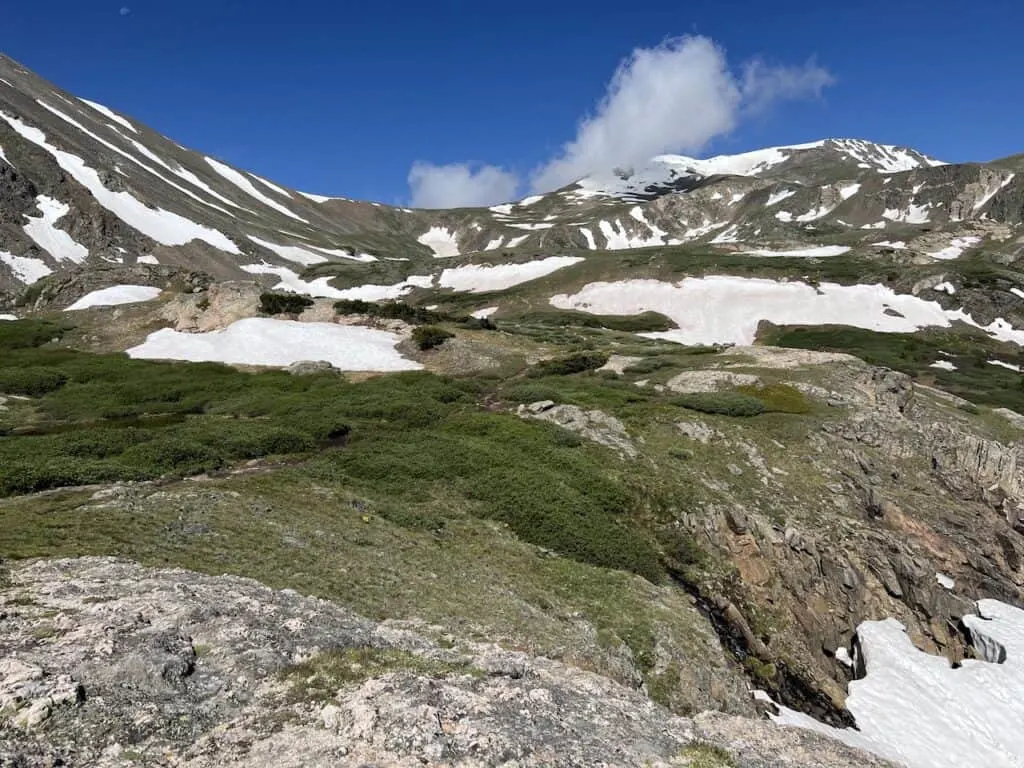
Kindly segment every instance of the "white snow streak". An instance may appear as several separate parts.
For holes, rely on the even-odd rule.
[[[483,319],[489,317],[496,312],[500,308],[497,306],[490,306],[473,311],[470,316],[477,319]]]
[[[897,250],[901,250],[906,248],[906,243],[903,241],[879,241],[871,244],[874,247],[885,247]]]
[[[846,200],[858,193],[862,185],[859,183],[854,183],[840,188],[839,193],[842,199]]]
[[[80,98],[80,100],[113,121],[137,134],[139,132],[130,121],[114,112],[114,111],[102,104],[85,99]]]
[[[498,238],[490,240],[486,246],[483,250],[487,251],[491,250],[495,250],[501,247],[501,246],[504,241],[504,236],[499,236]]]
[[[238,171],[209,157],[204,157],[205,161],[220,175],[246,193],[269,207],[303,223],[310,223],[281,204],[275,201],[257,189],[248,178]]]
[[[887,209],[882,213],[883,218],[893,221],[901,221],[907,223],[915,224],[928,223],[930,220],[928,214],[928,210],[931,206],[931,202],[920,206],[911,203],[907,209]]]
[[[580,257],[553,256],[535,261],[520,264],[478,265],[469,265],[443,270],[439,279],[439,287],[474,293],[506,289],[548,275],[555,271],[583,261]]]
[[[6,156],[3,151],[2,145],[0,148],[0,160],[2,160],[8,165],[13,168],[14,166]]]
[[[762,249],[740,252],[744,255],[750,255],[772,257],[829,257],[841,255],[850,251],[851,247],[831,245],[833,246],[822,246],[788,250],[778,251],[767,249]]]
[[[594,236],[592,232],[589,228],[580,227],[579,230],[587,242],[587,248],[591,250],[596,250],[597,247]]]
[[[998,360],[988,360],[988,364],[1000,367],[1016,372],[1021,373],[1021,366],[1013,364]]]
[[[155,256],[151,255],[143,255],[136,258],[137,263],[142,264],[155,265],[159,265],[159,261]]]
[[[49,152],[64,171],[89,190],[101,205],[143,234],[165,245],[181,245],[197,239],[204,241],[216,248],[234,254],[240,254],[239,248],[222,233],[214,229],[203,226],[175,213],[158,208],[154,209],[147,206],[127,192],[113,192],[104,186],[95,170],[87,166],[81,158],[58,149],[48,143],[43,132],[22,122],[18,119],[0,111],[0,117],[24,138]]]
[[[37,207],[41,214],[38,218],[26,215],[28,222],[23,228],[27,235],[41,248],[46,251],[57,261],[69,261],[79,264],[85,261],[89,254],[88,249],[75,241],[69,233],[56,227],[55,223],[69,212],[70,207],[66,204],[44,195],[36,196]]]
[[[514,248],[518,246],[528,239],[530,235],[524,235],[510,238],[506,245],[507,248]]]
[[[95,307],[112,306],[143,302],[153,300],[161,294],[161,288],[139,285],[117,285],[88,293],[66,308],[64,311],[75,311]]]
[[[128,356],[136,358],[205,361],[281,367],[304,360],[326,360],[341,370],[358,371],[399,371],[421,369],[419,364],[403,358],[394,348],[400,339],[397,335],[374,329],[325,323],[306,323],[267,318],[247,318],[235,322],[222,330],[206,333],[185,333],[164,329],[151,334],[143,344],[127,350]]]
[[[929,365],[930,369],[931,368],[939,369],[947,371],[952,371],[957,370],[957,366],[951,362],[946,360],[938,360]]]
[[[939,585],[948,590],[953,590],[955,587],[955,580],[945,574],[936,571],[936,580]]]
[[[772,193],[765,204],[766,207],[770,207],[775,205],[796,194],[796,190],[786,189],[785,189]]]

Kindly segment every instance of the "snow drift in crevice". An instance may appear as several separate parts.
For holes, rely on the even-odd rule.
[[[901,623],[893,619],[865,622],[858,629],[858,656],[865,669],[864,677],[851,683],[846,704],[860,730],[836,729],[781,706],[775,722],[810,729],[914,768],[1020,768],[1024,763],[1024,695],[1024,611],[994,600],[980,600],[977,605],[978,615],[966,615],[963,620],[975,647],[984,660],[966,659],[959,668],[952,668],[947,659],[925,653],[914,646]]]
[[[73,311],[102,306],[114,306],[149,301],[158,297],[161,292],[161,288],[139,285],[118,285],[89,292],[64,310]]]

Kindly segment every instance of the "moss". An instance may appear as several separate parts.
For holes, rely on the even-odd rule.
[[[671,400],[672,404],[688,409],[710,414],[717,414],[735,417],[750,417],[758,415],[766,411],[766,404],[760,399],[752,395],[731,391],[707,392],[690,393],[678,396]]]
[[[726,750],[720,747],[706,743],[696,742],[684,748],[680,753],[680,757],[688,761],[689,768],[736,768],[737,763],[734,757]]]
[[[449,339],[454,338],[454,334],[438,326],[430,325],[423,325],[413,329],[412,338],[414,342],[420,350],[427,350],[435,348],[443,344]]]
[[[417,675],[438,678],[466,674],[482,676],[482,672],[465,662],[448,662],[431,659],[402,650],[363,647],[338,649],[324,652],[305,662],[285,668],[280,674],[281,678],[290,684],[289,701],[326,701],[334,698],[340,687],[348,685],[357,685],[367,680],[398,672],[406,672]]]
[[[313,306],[314,302],[311,298],[297,294],[265,292],[260,295],[259,311],[264,314],[272,315],[283,314],[301,314],[306,308]]]
[[[776,678],[777,672],[776,664],[770,663],[766,663],[752,656],[747,656],[743,662],[746,669],[757,679],[767,683],[772,681]]]

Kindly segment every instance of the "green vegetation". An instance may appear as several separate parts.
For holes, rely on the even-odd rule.
[[[755,396],[734,391],[723,391],[719,392],[709,392],[689,393],[677,396],[670,401],[675,405],[692,410],[710,414],[717,414],[736,417],[749,417],[756,416],[766,411],[765,403]]]
[[[636,333],[668,331],[677,327],[675,323],[665,315],[651,311],[635,315],[622,316],[612,315],[601,315],[569,310],[545,310],[532,312],[519,317],[519,322],[551,326],[576,326],[590,328],[602,328],[621,332]]]
[[[679,756],[688,760],[689,768],[736,768],[737,764],[735,760],[728,751],[720,747],[700,742],[696,742],[684,748]]]
[[[66,326],[49,321],[34,320],[0,321],[0,350],[10,350],[34,348],[39,347],[55,339],[59,339],[70,329]]]
[[[1016,372],[991,364],[990,360],[995,359],[1024,367],[1024,357],[1015,346],[1001,343],[981,333],[968,335],[951,330],[930,329],[910,334],[883,333],[844,326],[823,326],[819,327],[777,327],[769,329],[758,338],[760,342],[779,346],[854,354],[872,364],[888,367],[935,384],[944,390],[977,403],[1020,410],[1024,409],[1024,387],[1021,376]],[[955,370],[949,371],[932,367],[937,360],[954,364]]]
[[[482,676],[481,672],[468,664],[452,663],[431,659],[401,650],[362,647],[337,649],[321,653],[305,662],[281,670],[280,677],[290,684],[289,700],[293,702],[304,701],[326,702],[332,700],[343,685],[353,685],[391,673],[402,672],[437,678],[467,674]]]
[[[315,303],[311,298],[298,294],[265,292],[260,295],[260,302],[259,311],[264,314],[274,315],[281,314],[300,314],[308,307]]]
[[[67,377],[63,372],[57,369],[39,366],[20,368],[0,368],[0,393],[37,397],[56,390],[67,382]]]
[[[742,386],[735,388],[738,393],[758,399],[764,406],[764,411],[769,412],[795,414],[808,414],[812,409],[811,403],[801,391],[788,384],[775,383],[762,386]]]
[[[565,356],[539,362],[529,372],[530,377],[557,376],[569,375],[599,369],[608,362],[609,354],[597,351],[583,351]]]
[[[334,309],[338,314],[349,315],[355,314],[390,319],[398,319],[410,324],[417,325],[440,322],[448,318],[441,313],[410,305],[403,302],[389,302],[379,303],[360,300],[340,300],[334,303]]]
[[[438,326],[428,325],[425,325],[414,328],[412,335],[413,340],[420,350],[427,350],[435,348],[441,345],[449,339],[454,338],[454,334]]]

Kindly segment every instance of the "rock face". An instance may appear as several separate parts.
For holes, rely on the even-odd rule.
[[[379,765],[384,766],[642,766],[731,765],[743,768],[884,766],[888,764],[809,732],[784,730],[768,722],[716,715],[688,719],[673,716],[639,693],[595,674],[543,659],[470,642],[446,649],[398,627],[365,621],[334,605],[288,591],[276,592],[244,578],[204,576],[181,570],[152,570],[109,558],[32,562],[12,568],[0,597],[0,766],[120,766],[124,765],[239,766]],[[710,755],[720,763],[693,763]]]
[[[637,450],[623,424],[619,419],[597,410],[588,411],[572,405],[557,405],[551,401],[540,401],[519,407],[520,416],[551,422],[592,441],[610,448],[629,458],[634,458],[637,454]]]

